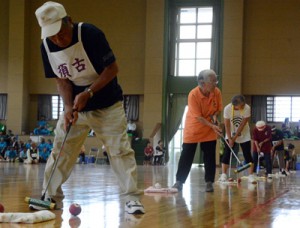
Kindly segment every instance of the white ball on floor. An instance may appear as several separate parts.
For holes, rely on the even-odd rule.
[[[162,187],[161,186],[159,183],[157,183],[153,186],[158,189]]]

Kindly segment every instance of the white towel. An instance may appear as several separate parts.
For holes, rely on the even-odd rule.
[[[47,210],[42,210],[44,211],[40,211],[32,213],[0,213],[0,222],[5,223],[37,223],[46,221],[51,220],[56,218],[55,214]]]
[[[158,188],[151,186],[144,190],[145,193],[167,193],[171,194],[176,193],[179,191],[175,188]]]

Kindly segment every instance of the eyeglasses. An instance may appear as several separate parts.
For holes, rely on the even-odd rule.
[[[208,81],[207,83],[215,85],[216,85],[220,82],[217,80],[213,81]]]

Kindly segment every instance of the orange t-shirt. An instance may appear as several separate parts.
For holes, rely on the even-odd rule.
[[[220,90],[217,88],[212,92],[210,93],[209,97],[204,96],[201,92],[198,86],[191,90],[188,97],[188,110],[186,116],[183,137],[183,143],[191,143],[212,141],[217,139],[217,135],[212,128],[200,122],[196,117],[202,117],[211,122],[211,116],[217,112],[222,110],[222,99]]]

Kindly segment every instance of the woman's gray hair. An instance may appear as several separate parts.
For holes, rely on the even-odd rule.
[[[198,84],[200,87],[203,83],[204,82],[208,82],[210,81],[210,77],[212,76],[216,76],[217,78],[217,76],[214,70],[208,69],[204,69],[206,70],[202,70],[197,77]]]
[[[245,104],[246,100],[245,102],[245,97],[242,95],[235,95],[231,100],[232,105],[235,106],[243,104]]]

